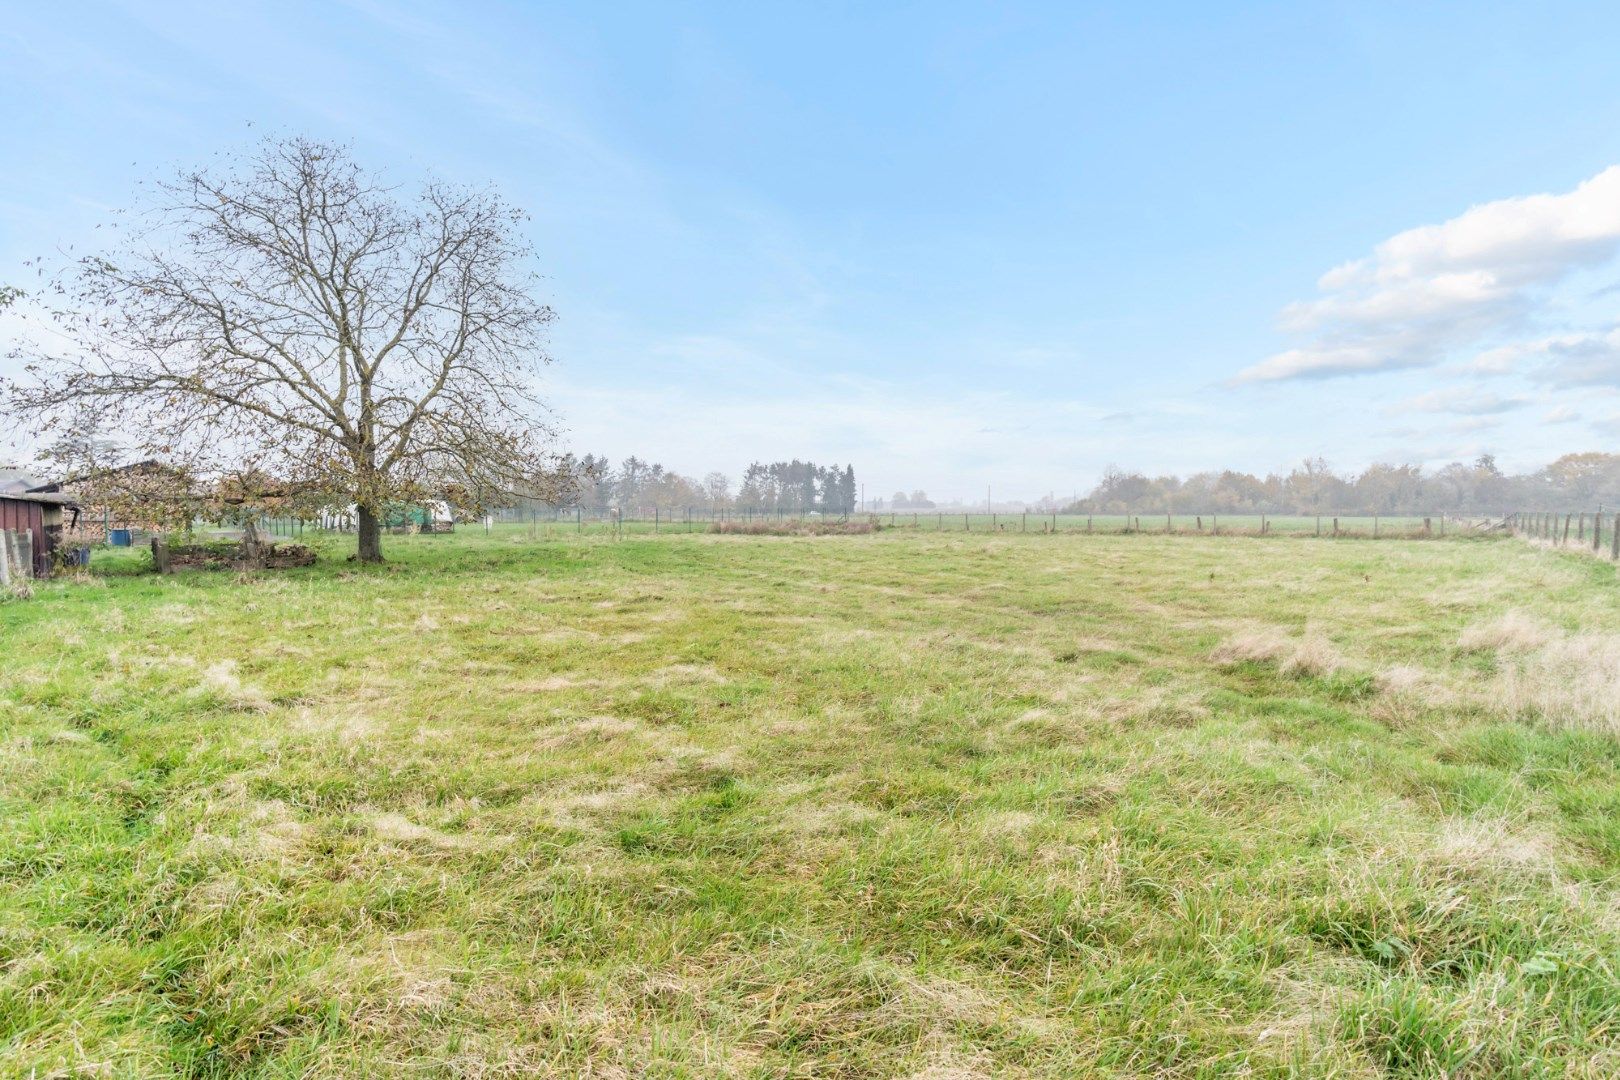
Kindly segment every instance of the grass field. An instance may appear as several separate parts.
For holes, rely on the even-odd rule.
[[[361,571],[332,554],[307,571],[153,577],[98,552],[99,576],[51,583],[0,608],[0,1068],[4,1076],[836,1076],[840,1077],[1613,1076],[1620,1073],[1620,590],[1613,565],[1511,542],[884,533],[817,539],[692,535],[536,540],[511,532],[389,539],[390,565]]]

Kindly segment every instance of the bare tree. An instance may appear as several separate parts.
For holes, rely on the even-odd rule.
[[[46,425],[85,425],[122,434],[138,453],[174,460],[201,476],[250,473],[274,478],[288,489],[356,506],[359,559],[380,562],[384,507],[397,500],[444,498],[470,511],[543,486],[556,473],[543,449],[551,434],[531,380],[546,358],[542,336],[554,313],[537,299],[520,213],[492,193],[430,181],[408,199],[366,175],[345,148],[295,138],[264,143],[254,154],[159,183],[134,235],[113,252],[80,260],[56,280],[51,312],[73,349],[25,349],[29,380],[10,387],[9,408]]]
[[[702,489],[710,504],[711,509],[718,510],[730,504],[730,479],[724,474],[715,470],[705,476],[702,485]]]

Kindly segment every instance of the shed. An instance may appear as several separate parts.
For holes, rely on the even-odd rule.
[[[37,577],[49,577],[53,557],[62,538],[65,512],[77,519],[79,506],[70,496],[57,493],[13,493],[0,494],[0,530],[28,534],[33,558],[32,574]]]

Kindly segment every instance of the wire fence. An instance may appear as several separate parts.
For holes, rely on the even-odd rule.
[[[675,509],[578,506],[499,510],[474,521],[400,526],[391,531],[422,532],[457,530],[551,538],[567,535],[652,535],[709,532],[722,525],[781,525],[786,528],[850,522],[863,523],[885,530],[949,533],[1148,534],[1252,536],[1303,536],[1376,539],[1425,538],[1475,534],[1503,528],[1508,516],[1460,515],[1448,512],[1387,514],[1280,514],[1256,513],[1174,514],[1081,514],[1047,511],[971,512],[937,510],[839,514],[780,509],[688,507]],[[297,537],[307,526],[293,519],[269,519],[264,528],[274,536]],[[353,531],[352,520],[323,523],[333,531]]]
[[[539,540],[581,536],[622,537],[709,532],[720,526],[780,524],[785,530],[846,523],[914,533],[1259,536],[1370,539],[1419,539],[1510,534],[1548,547],[1585,551],[1620,562],[1620,511],[1514,512],[1492,515],[1473,513],[1309,514],[1225,513],[1203,514],[1079,514],[1048,511],[968,512],[943,510],[837,514],[778,509],[692,507],[676,509],[575,506],[499,510],[477,520],[409,522],[388,528],[392,533],[473,533]],[[354,532],[352,518],[329,516],[318,521],[279,516],[261,519],[258,527],[272,538],[296,540],[310,534]],[[105,541],[117,546],[143,542],[149,536],[143,529],[112,528]]]
[[[1599,511],[1589,512],[1547,512],[1515,513],[1509,517],[1509,526],[1515,535],[1553,547],[1589,550],[1593,554],[1620,561],[1620,513]]]

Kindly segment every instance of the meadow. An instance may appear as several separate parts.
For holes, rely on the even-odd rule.
[[[508,529],[388,539],[386,566],[345,563],[347,538],[319,538],[321,563],[282,572],[143,574],[140,554],[97,552],[94,573],[41,584],[32,599],[0,602],[0,1076],[805,1077],[1614,1077],[1620,1069],[1620,588],[1613,565],[1508,539],[1395,540],[895,531],[835,538],[578,534]]]

